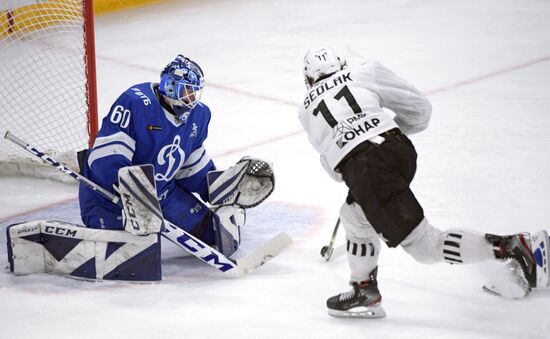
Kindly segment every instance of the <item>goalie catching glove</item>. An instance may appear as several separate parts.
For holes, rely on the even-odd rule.
[[[207,175],[210,203],[215,206],[236,205],[245,208],[255,207],[261,203],[273,192],[275,183],[273,170],[271,164],[262,160],[249,157],[243,157],[233,166],[223,171],[210,171]]]

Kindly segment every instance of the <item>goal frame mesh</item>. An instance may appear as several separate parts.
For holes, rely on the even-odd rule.
[[[76,151],[92,145],[98,128],[93,0],[7,0],[0,7],[0,88],[0,133],[4,136],[5,132],[9,131],[65,160],[70,167],[76,167]],[[0,142],[0,175],[20,175],[44,177],[53,177],[47,166],[43,166],[29,155],[2,138]]]

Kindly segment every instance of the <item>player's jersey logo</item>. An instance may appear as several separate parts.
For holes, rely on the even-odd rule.
[[[197,124],[193,122],[192,127],[192,131],[190,135],[189,133],[189,138],[196,138],[198,135],[198,126]]]
[[[185,160],[185,153],[180,146],[180,136],[176,135],[174,138],[173,143],[165,146],[159,151],[157,158],[157,162],[159,166],[157,166],[158,173],[155,176],[155,180],[160,181],[168,181],[172,180],[176,173],[181,167]],[[160,171],[165,168],[164,174]]]

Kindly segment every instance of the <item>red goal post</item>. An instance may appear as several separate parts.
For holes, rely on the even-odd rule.
[[[93,12],[93,4],[91,0],[5,0],[0,3],[0,128],[1,137],[8,130],[62,158],[71,166],[75,167],[76,151],[87,147],[92,143],[98,128]],[[20,174],[41,176],[42,168],[23,151],[12,145],[6,140],[0,140],[0,174]]]

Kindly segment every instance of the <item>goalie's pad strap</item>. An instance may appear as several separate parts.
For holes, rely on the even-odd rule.
[[[52,273],[87,279],[100,280],[155,281],[161,280],[161,257],[159,235],[153,234],[146,236],[136,236],[124,231],[93,229],[83,227],[59,221],[32,221],[24,223],[12,225],[7,228],[7,235],[8,257],[11,271],[17,275],[22,275],[34,273]]]

